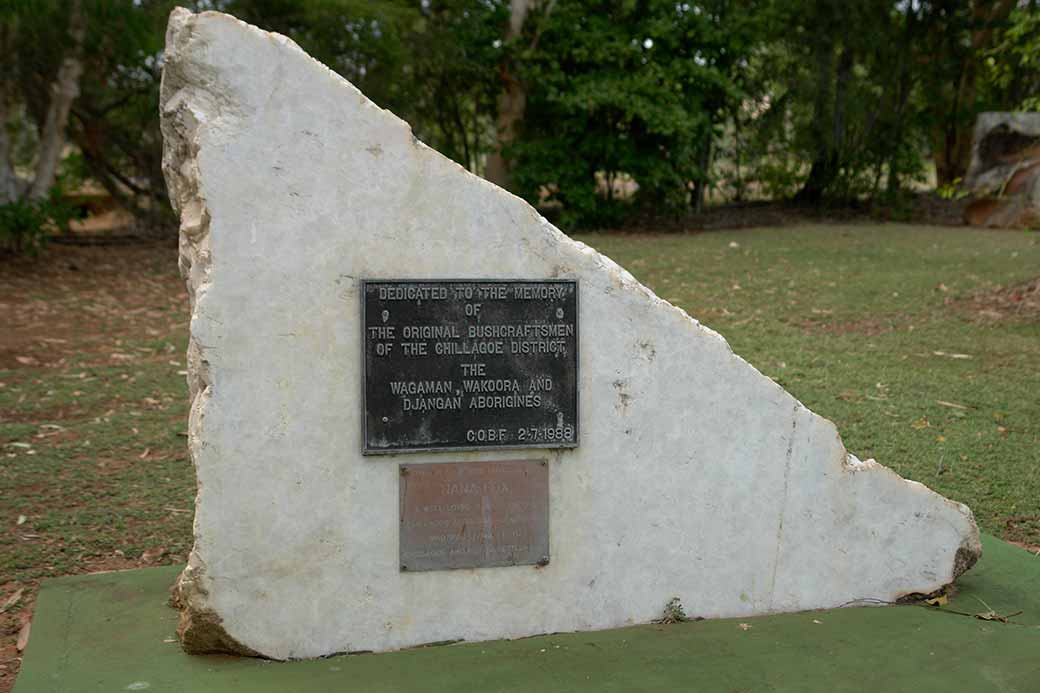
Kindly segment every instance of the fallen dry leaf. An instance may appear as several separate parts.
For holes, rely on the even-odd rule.
[[[141,561],[148,563],[163,557],[167,553],[167,549],[164,547],[160,547],[144,551],[141,555]]]
[[[746,631],[752,628],[751,624],[745,623],[741,623],[737,625],[740,629]]]
[[[932,351],[933,355],[946,357],[954,359],[970,359],[973,357],[971,355],[960,353],[950,353],[942,351]]]
[[[926,604],[934,606],[943,606],[948,604],[948,599],[947,595],[943,594],[933,598],[925,600]]]
[[[26,621],[19,632],[17,639],[16,648],[18,652],[22,652],[27,646],[29,640],[31,628],[31,621]]]
[[[1019,611],[1009,614],[1003,616],[999,614],[987,603],[982,599],[978,597],[974,597],[986,608],[986,611],[975,614],[975,618],[987,621],[994,621],[1007,624],[1010,618],[1022,614],[1023,612]]]
[[[989,621],[994,621],[1006,624],[1009,622],[1009,619],[1014,617],[1023,613],[1021,610],[1004,616],[1000,615],[993,611],[988,611],[986,612],[981,612],[974,615],[977,619]]]
[[[929,427],[930,423],[928,422],[927,418],[923,417],[917,420],[916,420],[911,423],[911,427],[917,430]]]
[[[0,614],[6,611],[10,608],[16,605],[23,595],[24,590],[23,588],[19,588],[8,598],[0,608]]]

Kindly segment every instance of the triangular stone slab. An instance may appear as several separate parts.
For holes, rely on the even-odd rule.
[[[231,651],[284,659],[360,650],[381,651],[439,641],[514,638],[540,633],[610,628],[657,619],[674,597],[690,616],[733,617],[883,601],[940,589],[973,563],[981,549],[971,511],[879,465],[847,454],[835,428],[732,352],[725,340],[646,288],[611,260],[559,232],[524,201],[469,173],[415,139],[408,126],[289,41],[222,14],[175,11],[169,22],[161,104],[167,182],[181,221],[181,263],[191,294],[189,443],[198,478],[194,549],[178,587],[183,642],[192,651]],[[360,280],[400,278],[574,278],[580,286],[580,446],[532,454],[548,460],[551,562],[545,565],[402,573],[398,561],[398,463],[517,459],[517,451],[433,453],[371,457],[362,456]]]

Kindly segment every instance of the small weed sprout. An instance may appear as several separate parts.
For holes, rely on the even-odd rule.
[[[689,620],[678,597],[672,597],[665,606],[659,623],[668,624],[684,622]]]

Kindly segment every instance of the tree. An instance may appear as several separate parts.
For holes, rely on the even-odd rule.
[[[610,225],[636,210],[700,210],[725,168],[739,198],[753,186],[773,196],[796,195],[807,202],[894,193],[923,172],[923,156],[933,155],[940,184],[962,176],[970,153],[972,124],[977,111],[1040,107],[1040,0],[786,0],[329,0],[187,0],[194,9],[217,9],[289,36],[380,104],[408,120],[417,136],[464,166],[541,204],[559,205],[563,225]],[[91,177],[150,228],[172,228],[162,172],[157,103],[166,17],[177,0],[6,0],[0,11],[0,203],[51,204],[42,199],[76,175]]]
[[[984,74],[984,61],[1018,0],[934,0],[920,2],[922,21],[928,28],[917,57],[922,69],[922,83],[924,91],[924,107],[930,123],[929,136],[938,184],[947,185],[963,178],[970,163],[974,117],[987,106],[980,100],[980,79]]]
[[[708,187],[713,183],[712,166],[722,126],[726,120],[731,118],[747,95],[751,85],[747,69],[754,53],[764,36],[764,32],[773,15],[771,3],[755,0],[713,0],[695,5],[685,5],[686,22],[680,37],[683,52],[693,56],[695,63],[709,69],[698,73],[702,78],[695,87],[700,107],[709,121],[697,149],[695,169],[691,171],[692,180],[691,205],[696,212],[702,212]]]
[[[518,128],[522,122],[526,108],[527,88],[517,74],[517,52],[536,50],[544,23],[552,13],[557,0],[549,0],[541,5],[535,0],[509,0],[509,17],[504,38],[505,50],[499,64],[499,73],[501,85],[497,100],[494,148],[487,160],[485,178],[509,190],[513,187],[510,165],[504,153],[515,141]],[[524,28],[528,17],[534,10],[541,10],[540,25],[533,31],[527,30],[532,35],[525,46]]]
[[[732,75],[740,64],[740,54],[725,55],[736,44],[717,34],[725,26],[722,12],[707,12],[699,5],[654,0],[604,1],[558,4],[543,26],[541,42],[518,61],[518,73],[527,87],[525,116],[516,141],[505,152],[514,159],[514,176],[519,190],[533,202],[555,202],[561,205],[561,223],[566,226],[611,225],[632,209],[626,198],[636,187],[635,202],[647,208],[681,211],[690,201],[690,182],[703,175],[705,143],[710,147],[719,110],[738,94]],[[739,3],[717,3],[734,9]]]
[[[91,0],[92,16],[84,61],[90,78],[82,80],[81,93],[73,106],[70,137],[77,146],[86,174],[99,183],[127,210],[143,221],[142,227],[158,233],[172,226],[161,165],[162,145],[157,107],[165,24],[169,12],[176,3],[170,0]]]
[[[292,38],[308,52],[360,88],[372,100],[408,121],[419,138],[473,171],[479,171],[493,145],[493,126],[497,88],[495,68],[502,52],[499,28],[508,11],[502,0],[430,0],[415,2],[408,0],[224,0],[219,8]]]
[[[789,85],[794,97],[787,101],[801,112],[796,136],[810,168],[795,199],[815,204],[825,197],[850,198],[877,187],[885,162],[891,167],[904,139],[913,133],[905,126],[906,108],[913,86],[913,75],[907,70],[910,56],[905,48],[912,44],[917,26],[899,3],[888,0],[870,0],[847,4],[838,0],[815,0],[795,6],[789,17],[785,43],[792,57],[801,65],[790,72],[797,77]],[[883,131],[895,140],[879,137]]]
[[[1027,5],[1016,8],[1009,16],[1004,29],[992,42],[992,46],[985,54],[982,95],[985,104],[999,104],[1003,109],[1040,111],[1040,1],[1031,0]]]
[[[64,24],[58,23],[65,28],[58,36],[45,36],[49,31],[43,21],[56,21],[60,15],[60,8],[51,3],[33,6],[23,3],[5,6],[0,33],[0,51],[5,65],[12,66],[0,79],[0,146],[0,204],[8,203],[23,197],[38,200],[46,198],[55,182],[59,163],[66,141],[66,129],[73,100],[78,96],[80,78],[83,72],[83,55],[87,20],[81,0],[70,0]],[[12,159],[13,151],[8,123],[19,103],[19,97],[24,98],[28,113],[37,125],[37,148],[31,179],[24,180],[19,177]],[[57,39],[54,44],[62,46],[60,53],[35,54],[26,38],[33,39]],[[60,60],[54,74],[48,69],[55,59]],[[38,61],[24,59],[28,56],[45,58]],[[37,85],[47,85],[44,89],[31,89]]]
[[[747,98],[732,110],[733,136],[740,139],[740,193],[752,183],[771,196],[790,196],[813,205],[825,199],[847,201],[878,195],[885,181],[887,193],[896,194],[907,179],[918,178],[922,172],[926,128],[920,95],[921,76],[914,51],[926,31],[917,5],[896,0],[866,0],[854,4],[832,0],[807,0],[773,5],[770,28],[760,31],[744,81]]]
[[[20,194],[19,181],[14,171],[12,145],[8,124],[14,105],[14,85],[11,70],[2,70],[0,74],[0,205],[6,204],[18,198]],[[13,45],[14,18],[5,14],[0,19],[0,64],[9,66],[13,64]]]
[[[416,86],[412,102],[404,112],[419,137],[470,170],[478,173],[490,168],[496,144],[495,131],[496,103],[498,88],[495,66],[501,58],[503,47],[498,35],[507,10],[503,3],[491,1],[476,3],[471,0],[441,0],[423,4],[423,21],[415,25],[408,41],[411,48],[408,67]]]

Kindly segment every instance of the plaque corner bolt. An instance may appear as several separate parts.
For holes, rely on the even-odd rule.
[[[399,469],[399,472],[401,476],[405,476],[409,474],[410,469],[406,466],[402,465]]]
[[[408,572],[408,566],[402,564],[401,566],[400,564],[400,572]]]
[[[548,556],[544,556],[536,563],[537,567],[544,567],[548,565],[550,561]]]

